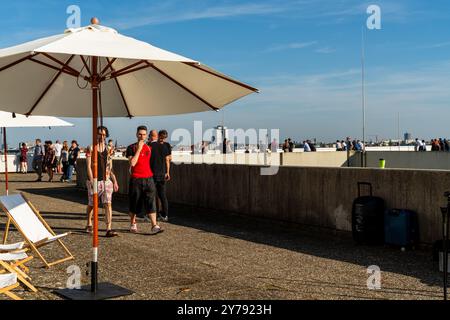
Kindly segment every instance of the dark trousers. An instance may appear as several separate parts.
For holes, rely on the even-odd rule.
[[[69,165],[67,161],[63,161],[62,164],[62,170],[63,174],[61,179],[63,180],[67,179],[67,174]]]
[[[43,160],[41,159],[37,159],[33,160],[33,168],[37,174],[38,175],[38,179],[42,179],[43,164]]]
[[[164,178],[160,179],[156,178],[155,180],[155,184],[157,193],[157,197],[160,199],[162,206],[162,216],[164,217],[168,217],[168,212],[169,214],[168,207],[168,202],[166,194],[166,182]]]

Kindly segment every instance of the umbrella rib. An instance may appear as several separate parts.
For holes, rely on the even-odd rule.
[[[143,66],[137,67],[133,69],[121,72],[122,73],[115,72],[117,73],[111,73],[111,76],[109,77],[103,77],[102,79],[110,80],[111,79],[117,78],[121,76],[123,76],[127,74],[136,72],[140,70],[145,69],[150,67],[150,65],[145,65]]]
[[[63,62],[52,56],[51,55],[44,52],[42,54],[49,59],[59,64],[64,68],[65,68],[70,71],[74,73],[75,74],[79,74],[79,72]]]
[[[210,103],[188,88],[179,82],[163,71],[157,67],[153,64],[152,64],[147,61],[145,61],[147,64],[164,76],[189,93],[205,104],[209,107],[214,111],[218,111],[220,109],[216,107],[215,107]]]
[[[113,75],[118,74],[120,74],[127,70],[128,70],[139,65],[140,64],[145,63],[145,61],[143,60],[141,60],[139,61],[121,69],[117,70],[113,72]],[[109,61],[108,59],[107,61]],[[112,66],[112,63],[111,64]]]
[[[118,58],[114,58],[110,61],[108,60],[107,59],[108,63],[102,71],[101,70],[100,77],[102,77],[106,74],[105,73],[109,68],[117,59]]]
[[[39,53],[35,54],[31,54],[25,57],[11,63],[5,66],[0,68],[0,72],[8,69],[20,63],[30,59],[35,56],[39,54]]]
[[[133,117],[130,112],[129,109],[128,105],[126,101],[121,87],[119,83],[117,78],[114,78],[115,82],[117,86],[122,99],[127,112],[130,119]],[[115,72],[113,66],[112,68],[112,64],[108,58],[105,59],[108,61],[108,65],[112,72]]]
[[[40,96],[34,104],[28,113],[25,114],[28,116],[32,115],[31,114],[44,97],[53,85],[63,72],[64,66],[62,67],[54,77],[52,80]],[[68,65],[74,57],[74,55],[72,55],[67,61],[64,65]]]
[[[71,71],[69,70],[65,70],[65,68],[64,67],[60,68],[54,66],[44,62],[31,58],[29,58],[29,60],[38,64],[40,64],[49,68],[52,69],[63,72],[67,74],[72,76],[77,77],[79,76],[79,73],[75,74]]]
[[[220,78],[227,81],[245,88],[254,92],[259,92],[259,90],[244,83],[234,80],[218,74],[212,72],[208,70],[206,70],[200,67],[198,63],[186,62],[181,62],[184,64],[192,67],[204,72]]]
[[[149,68],[150,66],[146,64],[146,61],[142,60],[138,62],[121,69],[117,71],[111,72],[109,77],[103,76],[102,79],[105,80],[109,80],[115,78],[131,73],[136,72],[143,69]],[[138,65],[142,64],[143,63],[146,65],[138,67]]]

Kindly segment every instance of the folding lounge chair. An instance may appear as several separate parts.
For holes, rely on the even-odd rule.
[[[17,281],[17,274],[15,273],[9,273],[7,274],[0,274],[0,294],[4,294],[11,298],[15,300],[22,300],[22,299],[10,291],[20,286],[19,285]]]
[[[34,292],[39,291],[30,283],[31,279],[20,267],[33,258],[32,256],[28,256],[23,250],[22,252],[10,253],[0,253],[0,275],[6,272],[13,273],[17,273],[17,279],[26,287],[30,290]]]
[[[28,248],[24,248],[25,242],[16,242],[18,243],[10,244],[0,244],[0,254],[5,253],[22,253],[26,252],[30,249]],[[32,257],[28,257],[25,261],[19,261],[21,262],[16,265],[26,273],[30,272],[29,271],[28,267],[25,266],[25,263],[32,259]]]
[[[50,227],[42,217],[39,212],[23,194],[17,194],[13,195],[5,196],[0,197],[0,205],[8,217],[8,218],[3,239],[4,245],[6,242],[11,221],[17,229],[23,236],[27,246],[40,258],[47,268],[66,261],[74,259],[73,256],[61,240],[61,239],[70,233],[67,233],[56,235]],[[38,249],[53,242],[57,243],[62,247],[66,254],[64,258],[49,263]]]

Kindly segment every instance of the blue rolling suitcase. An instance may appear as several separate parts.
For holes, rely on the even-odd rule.
[[[418,244],[419,240],[419,229],[418,224],[417,213],[413,211],[404,209],[390,209],[385,211],[385,243],[390,245],[394,245],[402,247],[402,249],[406,247],[413,247]]]

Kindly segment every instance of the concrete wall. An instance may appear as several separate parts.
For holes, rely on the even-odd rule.
[[[199,155],[174,155],[172,160],[176,163],[193,164],[235,164],[258,165],[281,165],[315,167],[346,167],[347,163],[348,157],[346,152],[296,152],[294,153],[278,153],[266,154],[262,153],[240,154],[228,154],[224,155],[220,154],[215,155],[211,154]],[[349,166],[359,166],[360,162],[356,164],[357,159],[353,157],[354,152],[349,153]]]
[[[253,153],[249,154],[239,153],[234,153],[230,154],[197,154],[193,155],[187,154],[179,155],[173,155],[173,162],[178,164],[182,163],[187,164],[234,164],[261,165],[280,164],[280,154],[278,153],[271,154],[263,153]]]
[[[367,167],[378,168],[379,159],[382,158],[386,160],[386,168],[404,168],[425,169],[429,169],[450,170],[450,153],[446,152],[407,152],[385,151],[371,151],[366,153]],[[356,161],[357,164],[361,162]]]
[[[18,155],[13,155],[9,154],[7,157],[8,165],[8,172],[14,173],[15,172],[20,172],[20,156]],[[4,154],[3,154],[1,155],[0,156],[0,173],[4,173],[5,171],[5,161]],[[33,171],[32,164],[33,155],[32,154],[28,154],[27,160],[28,164],[28,172],[32,172]]]
[[[356,153],[352,151],[348,154],[345,152],[316,152],[294,153],[281,153],[281,165],[292,166],[319,167],[347,167],[347,165],[354,167],[360,166],[360,162],[356,162],[359,160],[352,156]]]
[[[450,172],[445,171],[341,168],[292,167],[286,166],[280,167],[277,176],[262,176],[260,166],[234,165],[182,164],[172,166],[172,179],[168,187],[168,195],[171,202],[205,208],[212,208],[249,215],[347,231],[351,231],[351,211],[352,203],[357,194],[357,181],[372,182],[374,190],[374,195],[382,197],[389,208],[404,208],[414,210],[419,214],[421,242],[431,243],[441,237],[441,215],[439,207],[445,205],[444,191],[450,190]],[[128,165],[126,161],[115,161],[114,166],[120,185],[121,193],[127,193]],[[84,186],[85,170],[79,170],[85,165],[80,161],[78,178],[80,186]]]

